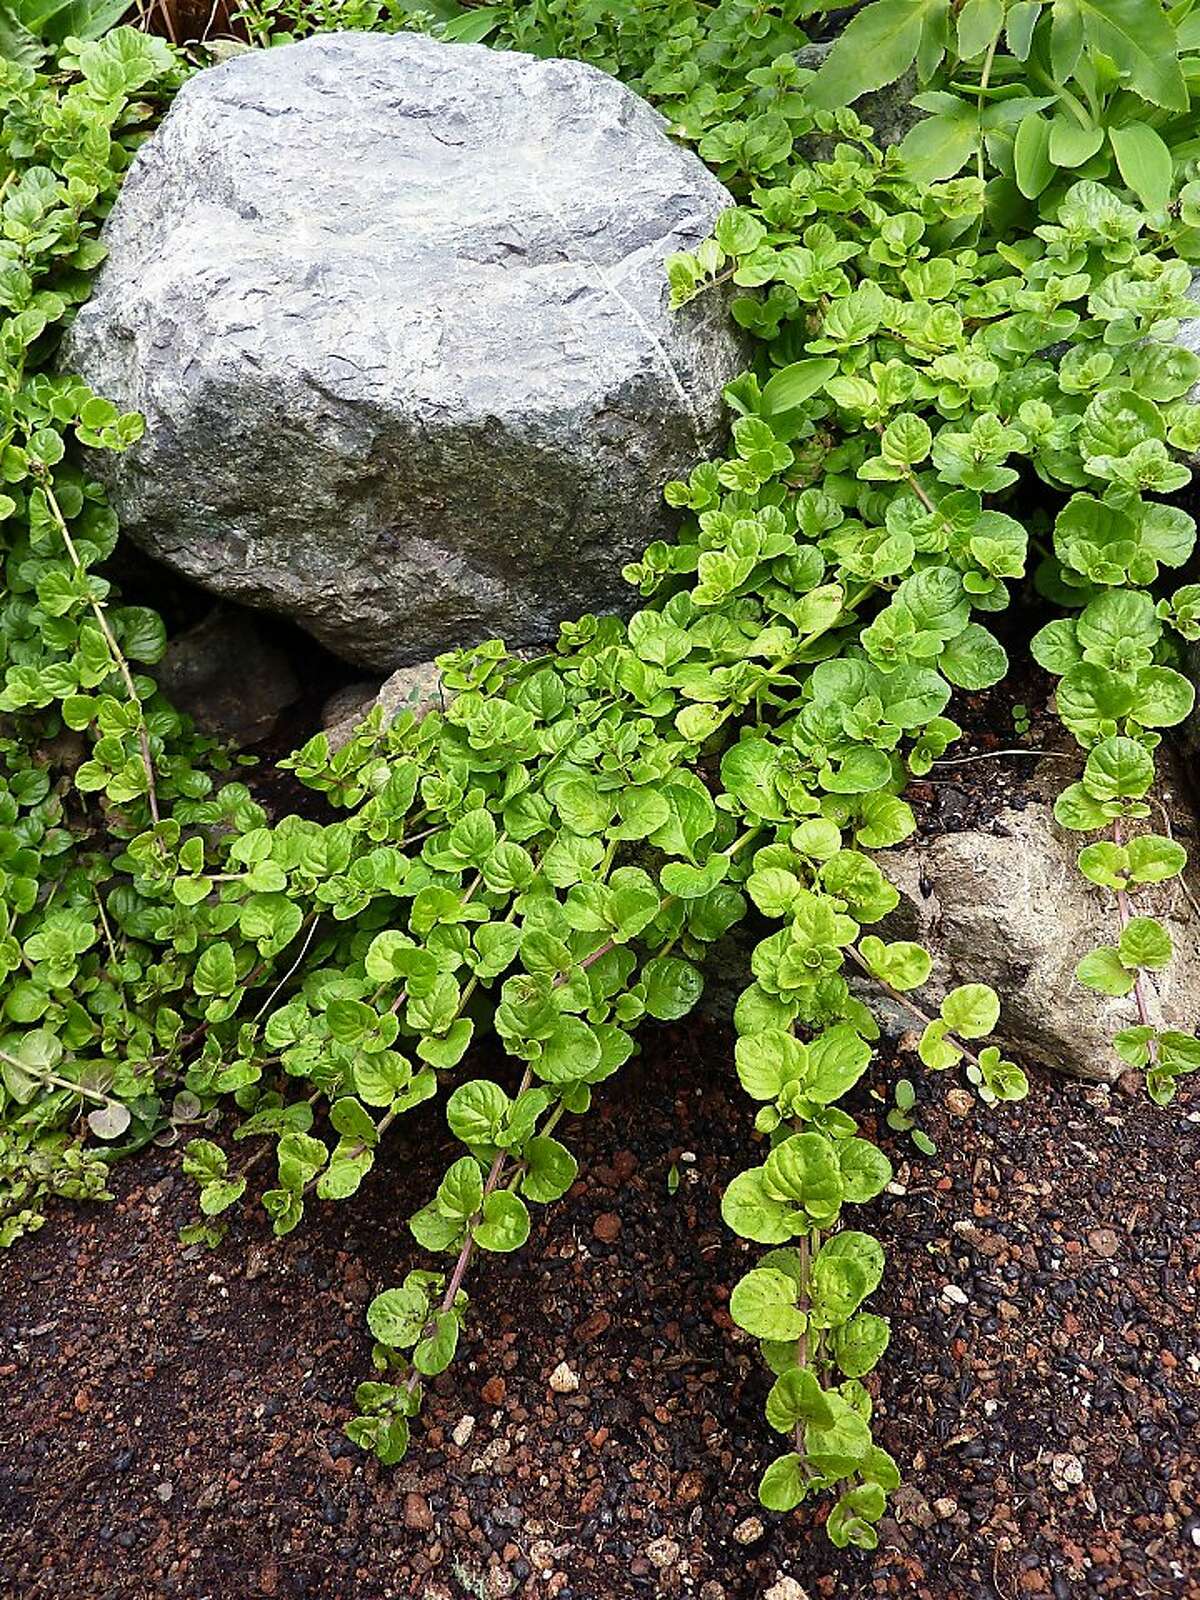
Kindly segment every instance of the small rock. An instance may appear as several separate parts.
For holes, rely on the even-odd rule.
[[[705,1481],[703,1475],[694,1471],[690,1471],[683,1474],[676,1484],[674,1497],[677,1504],[682,1505],[693,1504],[701,1498],[705,1489]]]
[[[901,903],[877,931],[887,936],[914,939],[933,947],[936,956],[930,979],[912,998],[925,1010],[935,1009],[962,972],[991,985],[1004,999],[995,1043],[1009,1045],[1023,1059],[1083,1077],[1117,1083],[1124,1094],[1123,1064],[1111,1045],[1115,1032],[1138,1019],[1132,998],[1100,995],[1074,980],[1077,962],[1094,947],[1101,909],[1094,889],[1076,870],[1077,845],[1055,825],[1051,804],[1040,801],[998,810],[985,828],[942,833],[883,855],[878,863],[901,894]],[[1176,934],[1177,961],[1171,968],[1171,994],[1182,996],[1200,989],[1200,955],[1182,903],[1172,911],[1163,908],[1164,924]],[[1171,995],[1152,980],[1146,984],[1150,1023],[1162,1026]],[[880,1021],[894,1036],[898,1020],[881,1005]],[[1185,805],[1176,809],[1183,830],[1192,824]],[[1053,762],[1053,789],[1061,788],[1062,769]],[[1049,782],[1051,774],[1033,774],[1028,783]],[[1142,1075],[1134,1074],[1139,1095]]]
[[[174,1485],[170,1480],[165,1480],[156,1485],[155,1490],[156,1496],[162,1504],[166,1504],[171,1500],[174,1490]]]
[[[681,1546],[675,1541],[666,1537],[657,1539],[647,1546],[645,1554],[655,1567],[664,1570],[675,1565],[681,1553]]]
[[[952,1283],[948,1283],[942,1289],[940,1298],[954,1305],[965,1306],[969,1304],[969,1296],[958,1286]]]
[[[953,1115],[961,1118],[969,1116],[974,1112],[976,1103],[974,1095],[970,1091],[960,1088],[952,1088],[946,1095],[946,1109]]]
[[[533,1567],[539,1571],[548,1571],[552,1569],[555,1563],[556,1551],[553,1541],[546,1539],[539,1539],[530,1546],[528,1554],[529,1560]]]
[[[746,1518],[735,1527],[732,1535],[735,1542],[744,1546],[752,1544],[762,1537],[765,1531],[764,1525],[761,1519],[755,1515]]]
[[[933,1509],[939,1519],[947,1520],[955,1515],[958,1510],[958,1503],[953,1497],[937,1497],[933,1503]]]
[[[362,683],[351,685],[332,696],[323,708],[322,719],[330,749],[337,750],[349,741],[362,721],[377,707],[382,711],[382,724],[386,728],[405,711],[411,711],[416,721],[421,721],[430,710],[446,708],[453,696],[442,688],[440,670],[434,660],[398,669],[380,684]]]
[[[485,1583],[485,1593],[488,1600],[502,1600],[515,1593],[518,1586],[518,1580],[508,1568],[503,1566],[496,1566],[489,1570]]]
[[[172,639],[153,673],[161,689],[176,709],[191,715],[200,731],[237,748],[268,737],[282,711],[300,696],[300,685],[285,651],[265,635],[262,623],[248,612],[219,605],[204,620]]]
[[[1055,1487],[1063,1491],[1083,1483],[1084,1479],[1083,1465],[1078,1456],[1066,1452],[1056,1454],[1052,1460],[1050,1468],[1050,1478]]]
[[[775,1582],[764,1594],[763,1600],[810,1600],[807,1592],[792,1576],[779,1573]]]
[[[912,1485],[902,1484],[892,1498],[892,1512],[899,1523],[908,1523],[923,1529],[933,1526],[937,1519],[935,1512],[928,1502]]]
[[[405,1527],[412,1531],[426,1532],[431,1531],[434,1525],[433,1515],[428,1501],[424,1496],[414,1492],[410,1492],[405,1495],[403,1505],[403,1519]]]
[[[620,1234],[622,1223],[621,1218],[615,1213],[607,1212],[599,1215],[593,1225],[593,1234],[600,1241],[606,1243],[613,1243]]]
[[[354,725],[367,715],[382,687],[382,680],[359,680],[343,686],[326,699],[321,710],[321,725],[326,730],[333,730],[348,722],[352,731]]]
[[[566,1394],[577,1392],[580,1387],[580,1379],[566,1361],[561,1361],[551,1374],[549,1380],[550,1389],[555,1393]]]
[[[451,1437],[455,1445],[463,1449],[472,1437],[477,1422],[473,1415],[467,1414],[461,1418],[452,1431]]]
[[[1103,1258],[1107,1259],[1117,1255],[1120,1249],[1120,1240],[1115,1231],[1109,1228],[1098,1228],[1088,1233],[1088,1242],[1092,1252]]]
[[[495,1375],[487,1380],[482,1388],[481,1395],[486,1404],[493,1406],[498,1406],[502,1404],[506,1396],[506,1381],[503,1376]]]

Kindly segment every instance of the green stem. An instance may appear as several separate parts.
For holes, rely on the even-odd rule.
[[[155,824],[160,820],[154,771],[144,710],[127,661],[109,625],[104,609],[96,599],[89,597],[89,603],[127,689],[131,704],[136,708],[140,753],[147,780],[147,798],[152,819]],[[86,579],[86,571],[72,537],[65,517],[54,493],[48,469],[42,469],[39,476],[48,507],[57,526],[77,575]]]

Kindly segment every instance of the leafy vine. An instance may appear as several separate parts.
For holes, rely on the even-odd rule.
[[[731,1313],[773,1372],[766,1419],[787,1445],[763,1473],[761,1498],[776,1511],[834,1490],[826,1527],[835,1544],[871,1545],[898,1467],[873,1441],[866,1376],[887,1348],[887,1321],[864,1307],[884,1272],[882,1247],[844,1217],[886,1187],[891,1166],[840,1103],[868,1071],[879,1028],[847,977],[852,968],[912,1009],[924,1026],[918,1055],[930,1071],[961,1066],[987,1101],[1019,1099],[1026,1080],[994,1041],[1001,1004],[984,983],[955,988],[934,1012],[908,997],[930,977],[929,951],[873,933],[899,899],[869,852],[901,843],[915,827],[903,790],[959,737],[950,698],[1001,681],[1009,661],[988,624],[1028,573],[1054,616],[1032,643],[1086,761],[1055,809],[1061,825],[1091,834],[1080,869],[1112,893],[1115,936],[1081,963],[1080,981],[1135,1000],[1140,1020],[1115,1041],[1161,1101],[1200,1060],[1196,1036],[1152,1022],[1145,978],[1171,959],[1170,936],[1130,895],[1183,869],[1181,846],[1144,829],[1160,731],[1182,722],[1194,700],[1172,640],[1200,635],[1200,586],[1161,587],[1193,551],[1193,519],[1171,502],[1200,443],[1199,360],[1173,344],[1199,249],[1187,195],[1133,175],[1120,94],[1153,96],[1138,75],[1093,108],[1115,165],[1047,117],[1048,133],[1025,134],[1027,76],[1054,78],[1059,106],[1104,74],[1090,9],[1069,65],[1048,6],[971,0],[956,15],[925,0],[879,0],[861,11],[816,76],[794,60],[808,6],[669,0],[636,13],[554,2],[455,10],[442,32],[588,59],[630,80],[719,173],[738,199],[703,246],[666,264],[675,304],[718,292],[755,343],[752,368],[730,387],[731,448],[665,491],[683,525],[626,571],[642,609],[565,623],[552,650],[529,662],[493,642],[441,658],[445,710],[369,718],[337,752],[318,734],[288,764],[340,814],[332,823],[268,815],[143,673],[165,644],[159,618],[120,601],[101,572],[117,530],[78,449],[127,448],[140,425],[52,367],[57,333],[103,256],[96,234],[135,147],[188,69],[178,53],[127,28],[64,50],[55,77],[0,63],[3,180],[0,352],[6,371],[1,817],[0,1240],[40,1225],[46,1194],[101,1195],[111,1154],[237,1110],[233,1154],[206,1136],[186,1145],[202,1213],[186,1237],[215,1245],[264,1163],[274,1170],[260,1200],[278,1235],[297,1227],[308,1205],[352,1197],[399,1119],[437,1095],[463,1152],[410,1224],[415,1241],[443,1261],[378,1294],[368,1312],[378,1378],[361,1386],[350,1436],[388,1462],[404,1454],[426,1379],[454,1360],[477,1253],[515,1251],[577,1173],[561,1127],[632,1054],[640,1022],[680,1018],[700,999],[706,954],[753,910],[758,936],[735,1013],[737,1078],[753,1102],[762,1159],[728,1183],[724,1220],[765,1252],[733,1290]],[[848,103],[917,59],[928,113],[900,153],[879,148]],[[263,43],[326,24],[324,11],[272,6],[249,17]],[[511,1087],[461,1070],[484,1026],[516,1063]],[[871,56],[849,42],[898,22],[903,44]],[[430,18],[368,7],[368,23],[430,26]],[[957,164],[929,153],[952,136]]]

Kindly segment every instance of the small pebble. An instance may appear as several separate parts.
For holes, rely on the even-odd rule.
[[[732,1535],[735,1542],[741,1545],[750,1545],[762,1537],[765,1531],[763,1522],[756,1516],[751,1516],[746,1518],[735,1527]]]
[[[534,1542],[529,1549],[529,1559],[534,1568],[544,1572],[552,1569],[555,1561],[555,1547],[553,1541],[546,1539],[541,1539]]]
[[[620,1216],[611,1212],[606,1212],[598,1216],[593,1225],[593,1235],[603,1243],[613,1243],[618,1237],[621,1231],[622,1223]]]
[[[1082,1484],[1084,1480],[1083,1464],[1076,1455],[1064,1452],[1055,1455],[1052,1460],[1050,1470],[1051,1481],[1057,1489],[1064,1490]]]
[[[776,1581],[764,1594],[763,1600],[809,1600],[808,1592],[790,1575],[779,1574]]]
[[[577,1392],[580,1386],[580,1379],[566,1361],[561,1361],[551,1374],[549,1380],[549,1387],[554,1393],[567,1394]]]
[[[1115,1231],[1109,1228],[1098,1228],[1088,1233],[1088,1244],[1093,1253],[1105,1259],[1115,1256],[1120,1251],[1120,1240]]]
[[[950,1282],[943,1287],[940,1298],[957,1306],[966,1306],[969,1302],[969,1296],[958,1286]]]
[[[665,1537],[654,1540],[646,1549],[646,1556],[659,1570],[664,1570],[675,1565],[681,1553],[681,1546],[675,1541]]]
[[[432,1530],[434,1523],[433,1515],[429,1503],[425,1497],[415,1492],[410,1492],[405,1495],[403,1505],[403,1519],[405,1527],[412,1531],[426,1532]]]
[[[468,1414],[463,1416],[455,1426],[452,1432],[451,1437],[455,1445],[460,1448],[464,1448],[471,1438],[477,1421],[473,1415]]]

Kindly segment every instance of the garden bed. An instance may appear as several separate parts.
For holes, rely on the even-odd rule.
[[[942,1153],[910,1164],[906,1138],[879,1128],[902,1190],[881,1196],[876,1217],[890,1263],[876,1305],[893,1318],[892,1348],[874,1380],[882,1442],[906,1468],[876,1553],[834,1552],[804,1510],[782,1518],[758,1509],[753,1488],[764,1457],[764,1373],[750,1340],[732,1331],[724,1305],[750,1254],[719,1221],[719,1191],[744,1161],[747,1117],[730,1089],[729,1040],[698,1024],[659,1030],[570,1132],[581,1174],[569,1199],[540,1214],[531,1250],[489,1261],[478,1276],[463,1362],[432,1387],[420,1443],[397,1469],[380,1468],[340,1432],[366,1364],[363,1304],[417,1259],[403,1219],[430,1194],[453,1148],[432,1106],[384,1151],[355,1206],[318,1207],[301,1233],[275,1242],[254,1212],[215,1254],[178,1247],[177,1226],[194,1215],[194,1192],[171,1152],[148,1151],[115,1170],[116,1205],[57,1210],[49,1227],[0,1261],[0,1592],[27,1600],[325,1600],[525,1594],[599,1600],[646,1594],[784,1600],[841,1596],[897,1595],[927,1600],[1014,1600],[1019,1595],[1200,1596],[1197,1310],[1200,1246],[1196,1145],[1200,1093],[1186,1084],[1174,1105],[1035,1076],[1027,1103],[953,1116],[952,1076],[919,1082],[921,1119]],[[580,1381],[577,1392],[553,1393],[549,1377],[564,1360]],[[901,1069],[887,1062],[869,1080],[883,1086]],[[873,1099],[859,1087],[856,1109],[870,1122]]]

